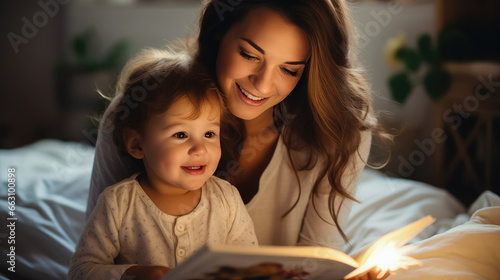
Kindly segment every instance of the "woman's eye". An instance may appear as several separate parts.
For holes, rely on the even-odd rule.
[[[256,60],[259,58],[250,55],[245,52],[242,50],[240,50],[240,55],[244,58],[248,60]]]
[[[297,77],[298,75],[298,71],[291,71],[285,68],[282,68],[283,72],[287,75],[289,75],[293,77]]]
[[[206,132],[205,135],[206,138],[212,138],[216,136],[216,134],[215,133],[210,131],[211,132]]]
[[[181,139],[187,138],[187,134],[183,132],[178,132],[174,134],[173,137]]]

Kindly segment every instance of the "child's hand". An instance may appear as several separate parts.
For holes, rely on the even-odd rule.
[[[123,275],[122,274],[121,280],[158,280],[171,270],[170,268],[163,266],[132,266],[127,269]]]
[[[366,272],[365,274],[359,275],[355,277],[346,280],[381,280],[386,279],[389,275],[390,277],[390,272],[385,272],[387,273],[380,278],[377,278],[378,273],[379,275],[379,270],[376,268],[375,268],[370,271]]]

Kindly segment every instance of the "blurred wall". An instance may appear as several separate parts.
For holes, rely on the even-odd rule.
[[[0,32],[1,36],[0,47],[0,67],[1,71],[0,86],[1,90],[0,113],[0,147],[14,147],[26,144],[45,136],[45,130],[57,117],[57,110],[53,69],[55,63],[59,58],[62,50],[61,37],[64,14],[63,8],[58,4],[48,9],[54,12],[49,15],[37,1],[22,1],[8,0],[2,2]]]
[[[91,108],[68,113],[66,108],[61,108],[58,98],[58,90],[54,70],[59,61],[73,59],[72,42],[75,36],[90,27],[97,29],[99,48],[102,54],[119,39],[127,39],[130,43],[129,57],[144,47],[162,47],[169,41],[185,37],[195,22],[199,12],[200,0],[180,1],[144,1],[128,4],[112,4],[113,1],[64,0],[50,0],[24,1],[8,0],[3,2],[1,13],[2,22],[0,29],[2,35],[0,65],[2,73],[1,83],[2,89],[0,107],[0,148],[13,148],[28,144],[42,138],[55,138],[64,140],[93,142],[94,135],[83,133],[83,129],[91,130],[93,125],[88,117],[93,114]],[[88,94],[96,95],[95,90]]]
[[[84,1],[74,1],[68,8],[68,18],[65,24],[64,43],[68,47],[71,43],[71,39],[78,33],[89,27],[97,27],[99,34],[99,42],[102,49],[107,49],[118,40],[124,38],[129,40],[131,44],[131,53],[132,55],[144,47],[162,47],[167,43],[186,36],[192,28],[197,22],[200,6],[200,0],[187,0],[183,1],[146,1],[130,4],[105,4],[87,3]]]
[[[399,134],[392,148],[391,160],[383,171],[392,176],[407,177],[431,183],[433,171],[432,161],[430,157],[425,159],[424,163],[416,168],[410,176],[399,174],[398,169],[402,163],[401,158],[408,159],[408,155],[414,150],[418,148],[414,142],[418,139],[425,139],[430,137],[433,123],[433,111],[434,103],[427,95],[422,87],[415,88],[404,104],[398,104],[392,100],[388,86],[388,79],[392,73],[384,58],[384,49],[388,40],[402,33],[406,39],[407,45],[411,47],[416,47],[418,37],[425,33],[430,34],[434,40],[436,36],[435,23],[435,1],[362,1],[351,3],[351,11],[354,19],[359,41],[359,57],[360,63],[366,70],[365,76],[372,87],[374,94],[374,100],[375,108],[381,112],[381,121],[387,129],[396,128]]]

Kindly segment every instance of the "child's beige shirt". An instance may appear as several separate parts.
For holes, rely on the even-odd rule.
[[[121,275],[133,264],[148,265],[160,265],[173,268],[206,243],[244,245],[258,245],[252,221],[245,208],[237,189],[227,182],[216,177],[211,177],[202,188],[200,201],[193,211],[183,216],[172,216],[161,211],[150,199],[136,180],[138,174],[135,175],[117,184],[106,189],[99,198],[98,202],[85,227],[72,259],[69,273],[70,279],[120,279]]]

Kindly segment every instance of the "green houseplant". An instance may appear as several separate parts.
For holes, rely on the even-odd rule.
[[[103,114],[108,102],[102,95],[111,96],[119,72],[128,59],[129,43],[126,39],[119,40],[103,51],[100,48],[97,31],[93,28],[88,28],[74,37],[69,47],[71,56],[57,64],[55,71],[55,75],[57,83],[57,103],[60,116],[54,127],[54,134],[61,139],[72,140],[84,140],[94,144],[96,139],[89,139],[90,132],[96,129],[98,117]]]
[[[115,82],[118,73],[126,62],[128,58],[129,44],[128,40],[122,39],[113,44],[110,48],[101,54],[98,38],[98,34],[95,28],[90,27],[75,36],[71,44],[72,58],[61,62],[56,69],[59,91],[59,101],[65,107],[86,107],[93,111],[101,111],[104,105],[96,90],[109,91]]]
[[[390,66],[396,70],[399,65],[399,70],[392,74],[389,78],[388,84],[393,100],[403,104],[416,86],[423,84],[426,91],[432,100],[437,100],[447,92],[451,84],[451,75],[444,67],[440,54],[437,47],[433,46],[431,36],[427,34],[419,36],[416,49],[407,46],[403,36],[401,35],[388,41],[386,49],[386,58]]]
[[[76,35],[72,41],[72,50],[74,57],[71,61],[65,61],[59,66],[65,70],[70,70],[74,72],[93,73],[101,71],[105,71],[118,72],[127,60],[129,46],[129,42],[123,38],[115,43],[105,52],[103,56],[99,54],[100,52],[98,41],[98,34],[95,28],[90,27]]]

